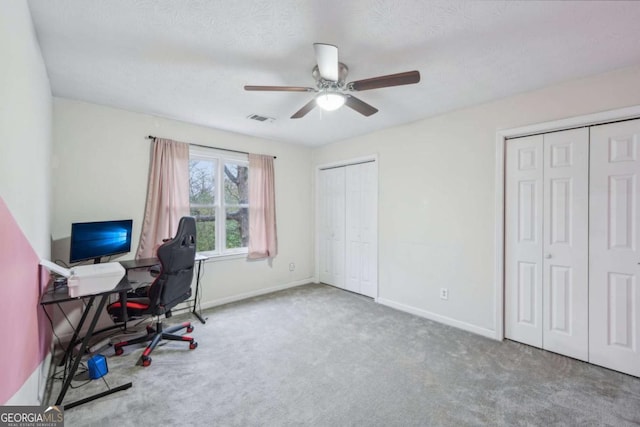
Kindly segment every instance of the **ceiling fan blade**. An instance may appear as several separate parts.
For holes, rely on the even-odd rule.
[[[351,95],[345,95],[346,98],[345,105],[353,109],[358,112],[367,117],[372,115],[378,112],[376,108]]]
[[[418,83],[420,80],[420,75],[419,71],[408,71],[410,72],[405,72],[360,80],[349,83],[348,86],[351,90],[360,91],[395,86],[405,85]]]
[[[338,81],[339,76],[338,71],[338,49],[336,46],[322,43],[314,43],[314,49],[317,63],[320,75],[323,79],[333,81]]]
[[[316,105],[316,103],[315,98],[306,104],[299,110],[293,115],[292,114],[291,119],[295,119],[304,117],[307,113],[311,111]]]
[[[286,86],[265,86],[245,85],[244,88],[247,91],[277,91],[300,92],[311,92],[315,89],[308,87]]]

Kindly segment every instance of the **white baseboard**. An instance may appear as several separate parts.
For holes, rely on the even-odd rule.
[[[308,278],[299,280],[280,285],[239,294],[206,302],[201,303],[202,310],[206,309],[254,297],[303,285],[313,283],[313,278]]]
[[[398,310],[412,314],[450,326],[486,337],[491,339],[502,340],[497,336],[496,331],[477,326],[472,324],[454,319],[417,308],[383,298],[377,298],[376,301],[381,304]]]

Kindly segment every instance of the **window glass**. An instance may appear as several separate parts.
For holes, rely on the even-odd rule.
[[[239,248],[248,246],[249,229],[248,220],[248,208],[226,208],[226,248]]]
[[[197,244],[197,251],[216,251],[215,219],[217,207],[215,203],[216,197],[215,190],[217,161],[214,159],[192,159],[190,162],[190,214],[196,218]]]
[[[235,163],[225,163],[224,184],[224,194],[226,214],[226,247],[230,249],[235,248],[239,248],[248,246],[248,229],[249,225],[248,220],[248,167]]]
[[[197,251],[202,252],[208,252],[212,255],[222,255],[232,253],[246,252],[249,237],[248,204],[248,187],[249,171],[247,161],[239,159],[228,159],[214,150],[192,149],[190,155],[190,205],[191,215],[196,218],[197,232]]]

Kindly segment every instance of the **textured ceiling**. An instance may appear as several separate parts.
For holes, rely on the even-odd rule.
[[[28,0],[54,95],[171,118],[249,135],[309,145],[319,145],[573,79],[640,63],[640,2],[489,1],[331,0],[304,1],[294,0],[260,1],[196,0]],[[317,108],[300,120],[288,118],[312,98],[310,93],[247,92],[242,89],[245,84],[313,86],[314,41],[338,45],[339,59],[349,67],[348,81],[419,69],[422,79],[419,84],[373,90],[355,94],[381,111],[367,118],[348,108],[326,113]],[[246,118],[253,113],[274,118],[274,122],[257,122]]]

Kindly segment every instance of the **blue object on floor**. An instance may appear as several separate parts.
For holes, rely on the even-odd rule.
[[[105,356],[99,354],[91,357],[88,361],[88,365],[89,377],[92,379],[98,379],[102,377],[108,373],[108,369],[107,362]]]

